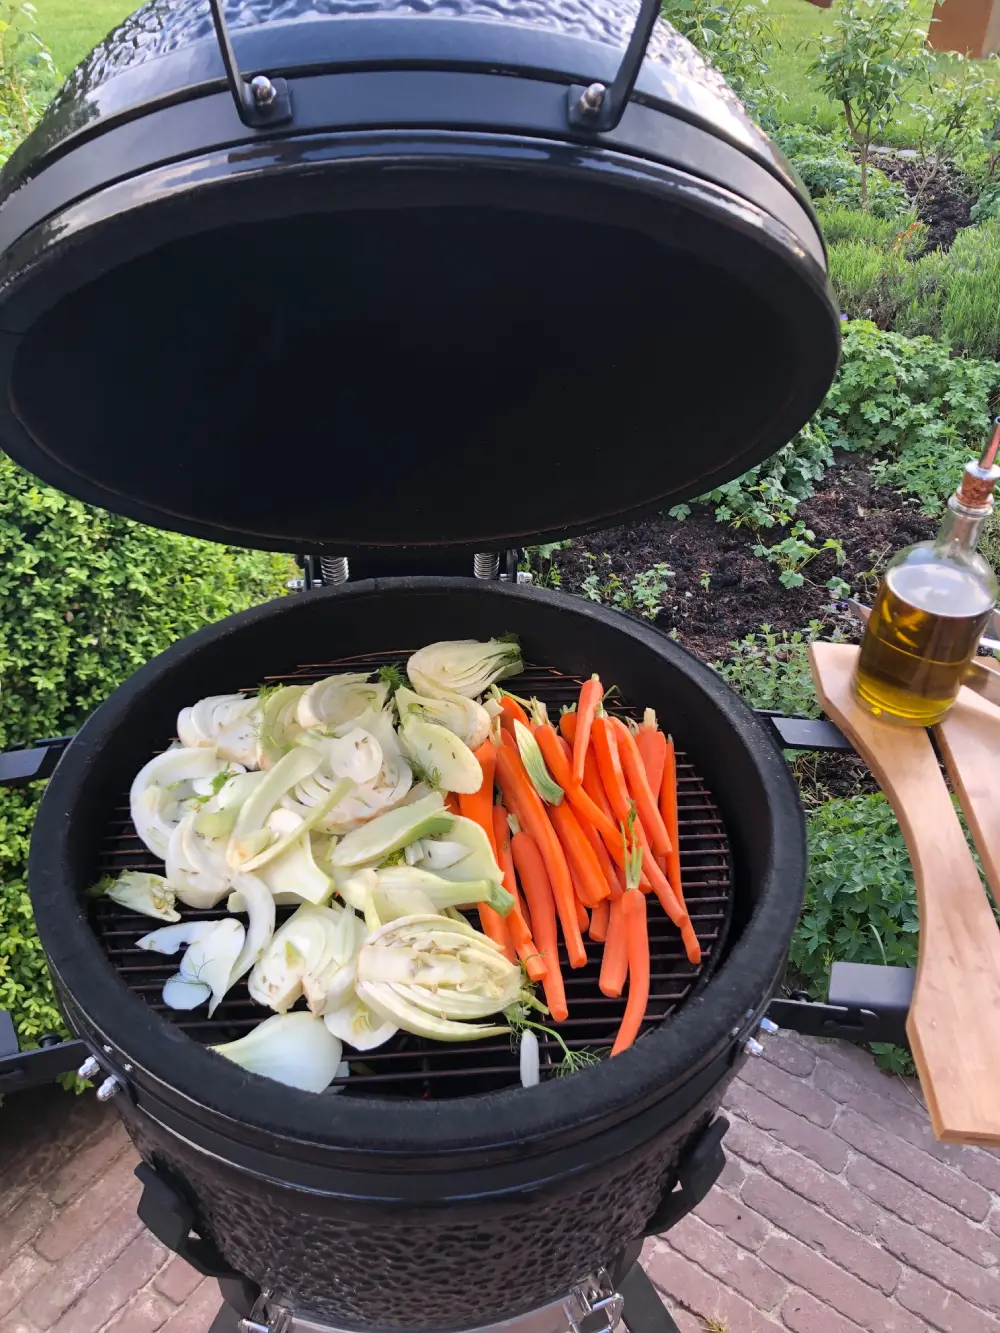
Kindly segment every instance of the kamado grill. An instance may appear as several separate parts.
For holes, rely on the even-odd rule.
[[[42,802],[29,866],[34,913],[67,1015],[143,1157],[141,1217],[166,1244],[217,1277],[242,1330],[464,1330],[511,1322],[537,1333],[615,1325],[673,1328],[635,1262],[643,1237],[666,1229],[703,1197],[722,1167],[720,1102],[777,986],[801,900],[806,855],[798,797],[773,735],[714,674],[649,625],[571,597],[515,584],[516,547],[602,528],[674,504],[738,475],[788,441],[823,397],[835,369],[839,336],[818,229],[800,184],[714,72],[645,3],[399,6],[328,0],[231,4],[155,0],[122,25],[78,70],[6,170],[0,190],[0,441],[30,471],[74,495],[146,522],[214,540],[302,553],[304,593],[233,617],[174,645],[117,691],[68,745]],[[306,1094],[244,1072],[203,1047],[245,1033],[260,1017],[241,983],[212,1018],[164,1009],[159,990],[172,968],[133,948],[143,920],[84,891],[105,871],[157,867],[132,832],[125,795],[137,769],[172,740],[178,709],[201,696],[401,661],[424,642],[517,633],[528,667],[521,686],[557,711],[592,671],[618,686],[618,709],[654,707],[679,744],[682,879],[705,959],[691,968],[666,917],[651,913],[652,979],[643,1037],[631,1051],[564,1079],[543,1077],[556,1052],[543,1040],[541,1086],[520,1088],[515,1054],[503,1039],[448,1047],[403,1035],[356,1060],[331,1094]],[[599,994],[594,961],[568,977],[571,1048],[609,1047],[624,1006]]]

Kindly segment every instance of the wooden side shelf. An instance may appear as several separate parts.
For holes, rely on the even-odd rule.
[[[849,645],[813,644],[809,655],[820,703],[869,765],[898,818],[909,851],[917,887],[920,927],[917,978],[907,1024],[908,1035],[936,1135],[944,1141],[1000,1146],[1000,932],[927,731],[878,720],[857,705],[850,686],[859,650]],[[935,732],[994,894],[1000,891],[1000,710],[964,688],[958,702]]]

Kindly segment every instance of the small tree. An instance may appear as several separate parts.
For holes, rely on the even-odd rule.
[[[998,64],[995,57],[987,62],[973,61],[954,53],[929,79],[924,102],[911,108],[919,118],[919,129],[916,143],[921,167],[916,201],[918,205],[945,172],[959,160],[964,161],[984,145],[992,144],[995,134],[995,93]]]
[[[928,62],[924,48],[925,32],[920,20],[922,0],[843,0],[833,31],[818,40],[819,51],[810,68],[829,98],[841,105],[849,133],[858,150],[861,173],[860,195],[863,209],[867,209],[868,169],[872,142],[885,131],[908,90],[925,74]]]
[[[767,9],[768,0],[684,0],[662,0],[661,11],[662,15],[715,66],[752,113],[760,119],[764,110],[785,98],[768,82],[773,52],[780,47],[778,28]]]

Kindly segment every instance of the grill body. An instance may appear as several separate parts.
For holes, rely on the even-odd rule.
[[[44,797],[32,849],[30,877],[38,926],[70,1019],[123,1085],[116,1103],[139,1150],[193,1203],[198,1231],[213,1240],[230,1264],[291,1308],[306,1309],[338,1326],[463,1328],[544,1304],[641,1234],[674,1182],[679,1157],[712,1116],[779,977],[801,901],[805,862],[802,817],[791,778],[770,733],[715,676],[654,629],[603,608],[550,593],[454,579],[420,578],[351,584],[255,609],[188,638],[142,669],[99,710],[69,747]],[[95,878],[121,792],[147,757],[171,737],[178,708],[200,695],[238,687],[303,665],[370,652],[392,653],[439,637],[477,637],[517,632],[527,658],[579,676],[596,670],[631,700],[653,706],[713,795],[732,850],[732,922],[715,974],[683,1007],[618,1059],[533,1089],[503,1088],[442,1099],[393,1098],[366,1087],[361,1094],[313,1097],[255,1078],[208,1052],[149,1007],[115,971],[87,913],[83,892]]]

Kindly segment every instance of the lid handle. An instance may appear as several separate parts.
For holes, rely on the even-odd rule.
[[[621,121],[635,86],[660,10],[661,0],[642,0],[636,22],[617,73],[609,88],[600,83],[594,83],[585,88],[574,86],[568,90],[568,120],[574,128],[592,133],[603,133],[615,129]]]
[[[223,9],[224,0],[208,0],[228,83],[237,111],[243,123],[254,129],[284,123],[292,119],[291,99],[286,80],[259,74],[248,81],[239,71]]]

